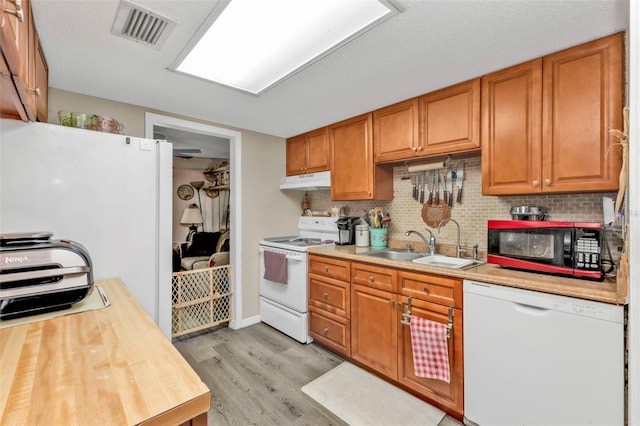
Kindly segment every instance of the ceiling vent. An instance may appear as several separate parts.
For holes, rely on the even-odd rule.
[[[176,22],[159,14],[124,0],[121,0],[111,31],[114,34],[143,44],[158,50],[166,40],[176,25]]]

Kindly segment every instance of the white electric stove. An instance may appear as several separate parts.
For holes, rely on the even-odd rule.
[[[274,237],[265,238],[260,241],[260,320],[302,343],[310,343],[313,339],[308,336],[308,327],[307,306],[308,302],[307,287],[307,248],[325,245],[331,245],[338,239],[337,218],[333,217],[315,217],[301,216],[298,223],[299,235],[294,236]],[[264,278],[265,267],[264,256],[264,251],[273,251],[285,254],[287,261],[287,284],[273,282]]]

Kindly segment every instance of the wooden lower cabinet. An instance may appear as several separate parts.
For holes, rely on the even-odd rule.
[[[308,262],[309,270],[308,280],[309,310],[308,320],[309,324],[309,335],[317,342],[324,345],[338,353],[350,357],[350,313],[351,309],[350,296],[350,262],[343,260],[310,254]]]
[[[458,309],[452,309],[453,326],[448,343],[448,347],[450,370],[450,383],[439,380],[417,377],[414,373],[413,353],[409,326],[401,324],[398,333],[398,382],[422,395],[426,396],[443,409],[461,414],[463,413],[463,341],[462,337],[463,323],[462,311]],[[412,298],[412,315],[444,324],[448,324],[448,311],[449,307]],[[399,300],[401,304],[402,312],[406,312],[408,297],[400,296]]]
[[[396,305],[397,296],[392,293],[352,283],[351,288],[352,309],[351,314],[351,358],[393,379],[397,379],[397,334],[398,312]]]
[[[319,343],[424,399],[459,419],[463,417],[463,340],[462,283],[461,279],[398,269],[361,262],[351,262],[340,259],[309,254],[309,334]],[[414,373],[413,355],[410,327],[402,323],[404,313],[408,312],[408,300],[411,299],[411,315],[445,324],[449,324],[449,310],[452,316],[452,327],[448,344],[450,371],[450,382],[417,377]],[[345,278],[350,272],[350,282]]]
[[[309,334],[317,342],[333,350],[338,353],[348,357],[350,356],[350,321],[342,317],[313,306],[309,306]]]

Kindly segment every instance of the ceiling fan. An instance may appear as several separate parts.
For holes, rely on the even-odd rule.
[[[173,155],[177,157],[188,159],[194,158],[193,157],[193,155],[188,155],[191,154],[201,154],[202,152],[200,149],[196,148],[178,148],[174,147],[173,150]]]

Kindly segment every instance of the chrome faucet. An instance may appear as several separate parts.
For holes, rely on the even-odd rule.
[[[425,228],[425,230],[429,232],[430,236],[429,240],[425,239],[427,238],[419,232],[418,231],[410,230],[405,233],[405,236],[409,236],[412,234],[417,234],[422,240],[429,249],[430,253],[431,254],[435,254],[436,243],[436,239],[434,234],[429,229]]]
[[[440,233],[441,226],[447,222],[451,221],[452,222],[456,225],[457,229],[457,236],[456,253],[456,257],[460,257],[462,249],[460,243],[460,226],[458,222],[456,220],[449,218],[450,219],[445,219],[440,222],[437,227],[438,233]]]

